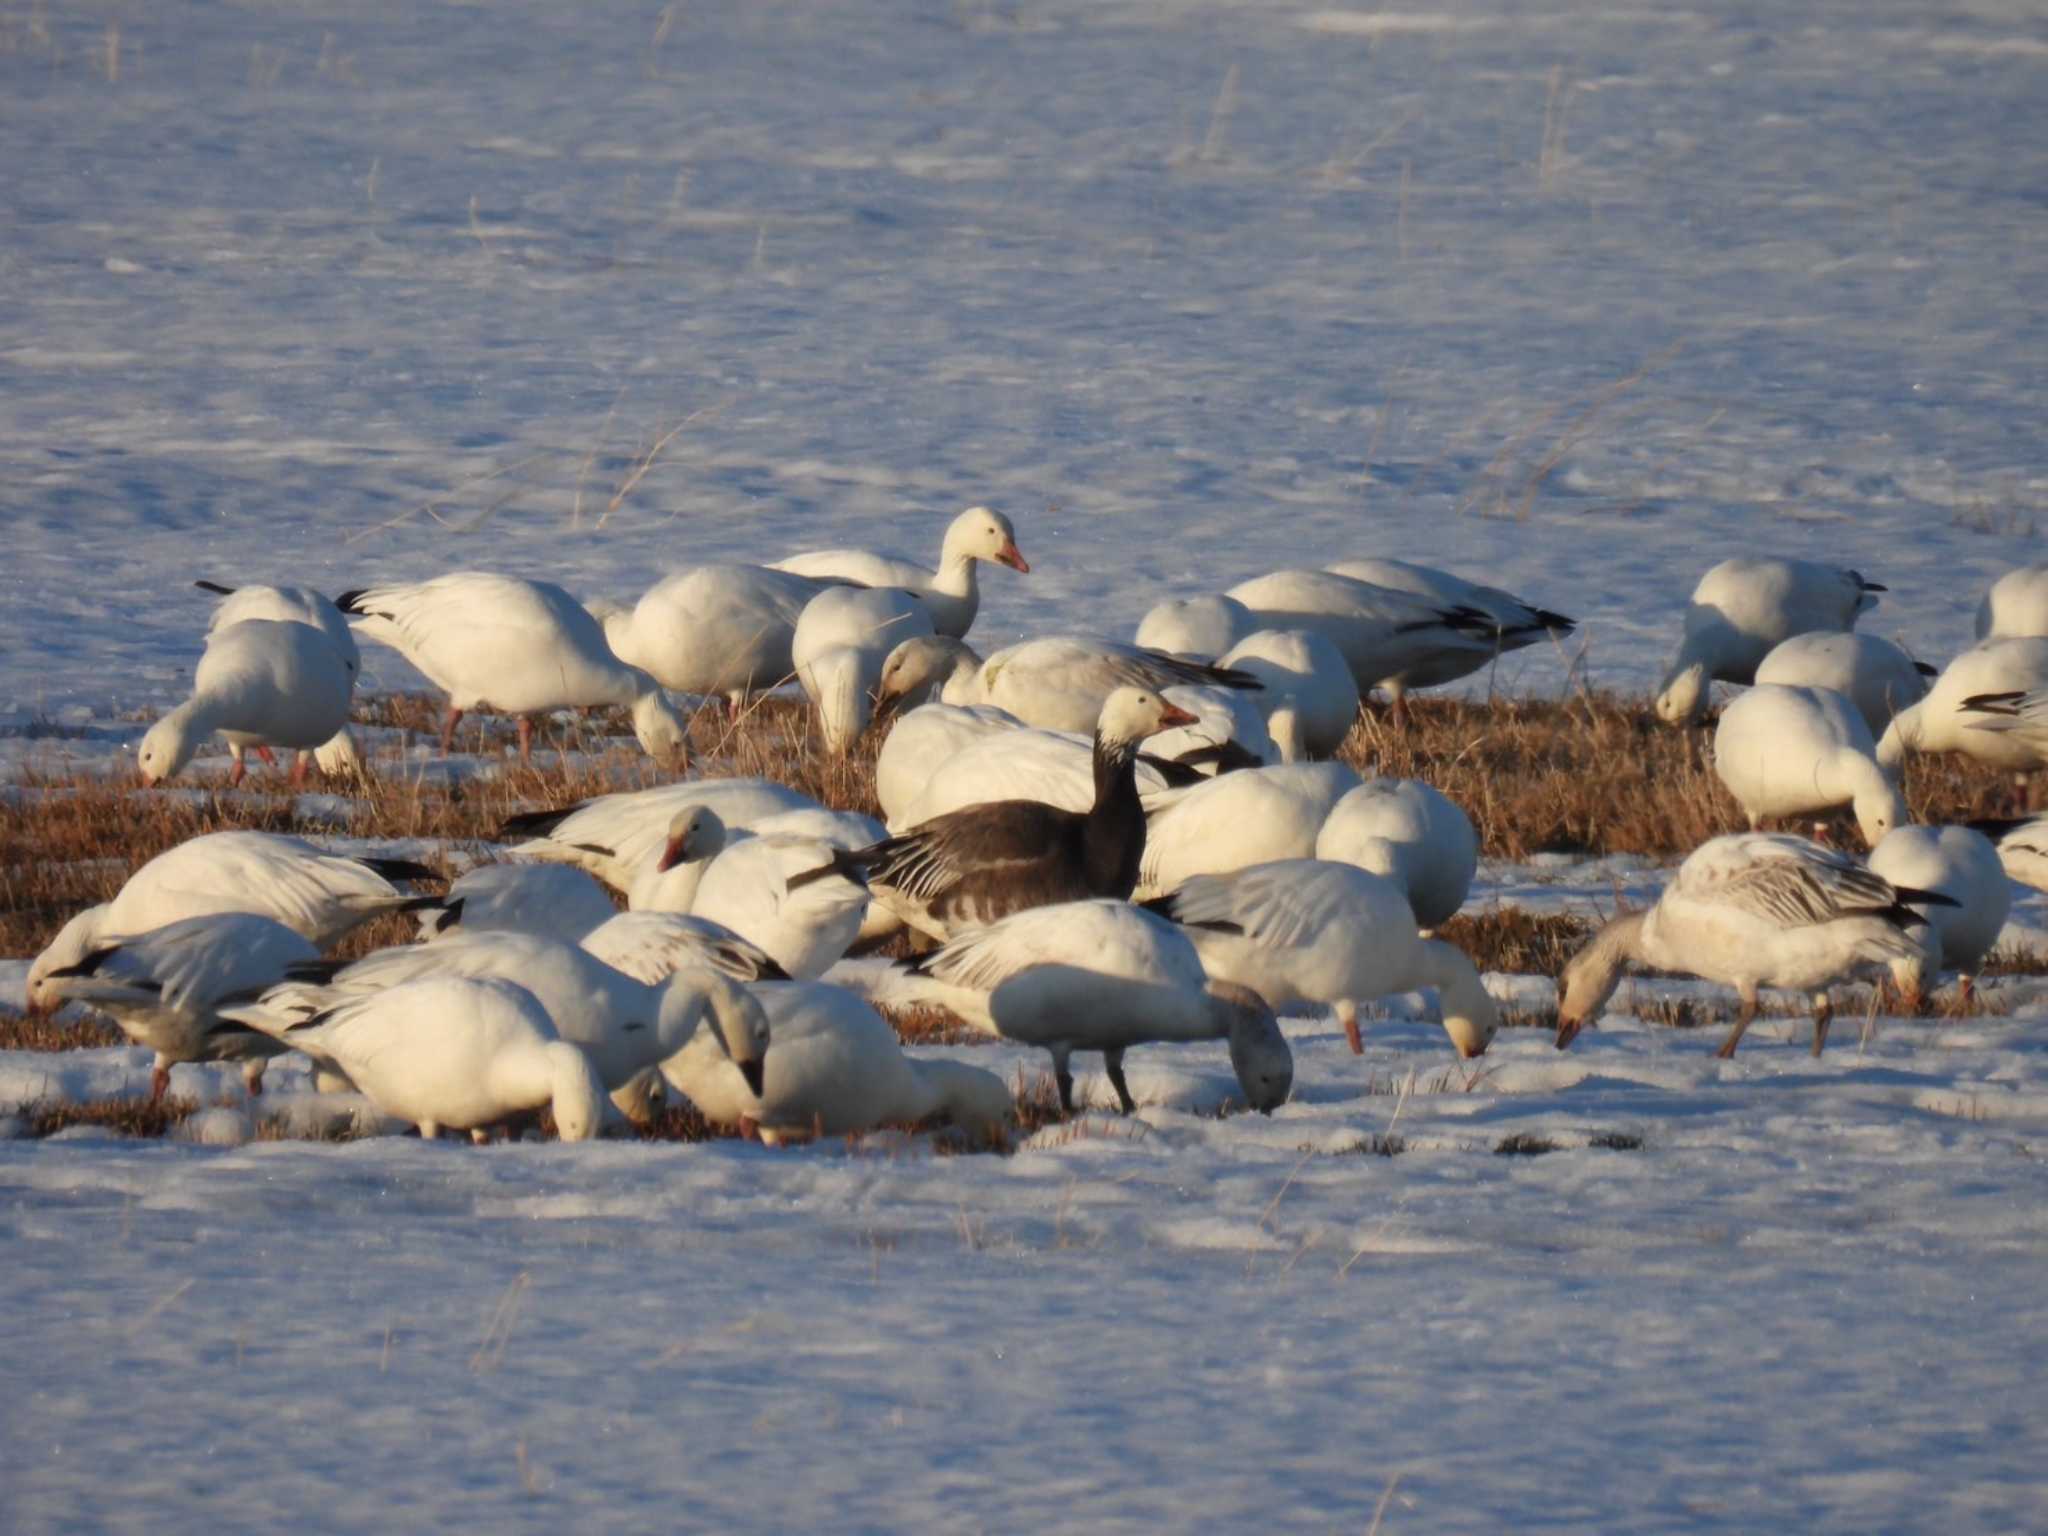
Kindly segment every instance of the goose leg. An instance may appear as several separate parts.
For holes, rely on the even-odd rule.
[[[1811,1050],[1814,1057],[1819,1058],[1822,1054],[1832,1017],[1832,1005],[1828,994],[1824,991],[1814,995],[1814,1031]]]
[[[440,742],[441,755],[446,756],[451,755],[455,732],[465,712],[451,703],[445,716]]]
[[[268,1062],[267,1058],[258,1057],[244,1064],[242,1074],[246,1094],[253,1098],[261,1095],[263,1079]]]
[[[266,767],[276,770],[277,765],[275,755],[270,747],[266,744],[258,744],[253,748],[256,754]]]
[[[1758,1004],[1755,995],[1751,993],[1743,997],[1741,1009],[1730,1031],[1717,1051],[1718,1058],[1732,1060],[1741,1038],[1756,1016]]]
[[[1398,688],[1390,688],[1389,721],[1396,731],[1406,732],[1409,725],[1409,716],[1405,701],[1405,691]]]
[[[156,1061],[152,1072],[149,1102],[153,1105],[161,1101],[167,1092],[170,1079],[170,1065],[159,1056]]]
[[[1073,1085],[1069,1062],[1069,1051],[1064,1047],[1051,1048],[1056,1084],[1063,1113],[1071,1115],[1074,1111],[1072,1092]]]
[[[238,750],[233,753],[233,765],[228,781],[229,788],[240,786],[246,776],[246,762],[243,754]]]
[[[1362,1056],[1362,1036],[1355,1002],[1349,999],[1342,999],[1335,1006],[1336,1015],[1342,1026],[1352,1054]]]
[[[1966,1009],[1974,1002],[1974,976],[1966,973],[1959,976],[1959,997],[1961,1008]]]
[[[293,767],[289,776],[289,784],[295,788],[302,787],[306,781],[310,756],[304,752],[296,754]]]
[[[517,728],[521,762],[523,766],[530,766],[533,731],[533,724],[530,718],[522,715],[518,718]]]
[[[1118,1097],[1121,1112],[1127,1116],[1133,1113],[1136,1106],[1127,1084],[1123,1068],[1124,1050],[1120,1048],[1103,1052],[1105,1071]]]

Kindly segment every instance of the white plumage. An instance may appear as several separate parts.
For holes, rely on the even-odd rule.
[[[1295,710],[1307,754],[1321,759],[1333,755],[1349,733],[1358,715],[1359,692],[1343,653],[1326,635],[1306,630],[1259,630],[1238,641],[1219,658],[1218,665],[1251,674],[1265,686],[1263,694],[1255,696],[1268,713],[1289,705]]]
[[[1895,715],[1925,697],[1934,668],[1924,669],[1899,647],[1880,637],[1856,632],[1815,632],[1796,635],[1775,646],[1755,669],[1755,683],[1830,689],[1848,698],[1863,717],[1874,739],[1882,735]]]
[[[858,937],[868,905],[868,891],[840,858],[845,849],[819,839],[786,833],[767,833],[732,842],[708,863],[689,908],[694,915],[722,924],[771,955],[791,978],[816,978],[838,961]]]
[[[1972,989],[1975,975],[1994,947],[2011,911],[2011,887],[1997,847],[1981,832],[1965,826],[1901,826],[1890,833],[1869,853],[1867,867],[1897,888],[1934,892],[1952,899],[1954,906],[1928,905],[1924,914],[1933,935],[1915,933],[1941,968],[1959,972],[1966,996]],[[1917,996],[1928,980],[1920,966],[1903,961],[1894,965],[1893,975],[1903,991]]]
[[[771,689],[793,679],[792,646],[796,624],[806,604],[824,589],[826,582],[762,566],[713,563],[677,571],[656,582],[630,610],[602,608],[603,632],[619,657],[654,676],[665,687],[689,694],[726,696],[737,709],[750,693]]]
[[[1993,582],[1980,602],[1975,617],[1975,634],[1979,641],[1997,638],[2048,636],[2048,564],[2033,564],[2009,570]]]
[[[946,529],[937,570],[904,558],[865,550],[838,549],[809,552],[778,561],[773,568],[817,579],[837,579],[870,588],[898,588],[915,595],[927,610],[938,634],[958,638],[967,634],[978,611],[977,562],[996,563],[1028,575],[1030,568],[1017,547],[1013,526],[1007,516],[986,507],[973,506],[958,514]]]
[[[1371,778],[1349,791],[1332,807],[1318,834],[1313,850],[1315,858],[1348,863],[1395,880],[1406,891],[1419,928],[1434,929],[1454,916],[1465,900],[1477,870],[1480,839],[1465,812],[1433,787],[1418,780]]]
[[[527,839],[517,844],[518,857],[568,864],[583,869],[622,894],[631,894],[637,881],[667,855],[674,856],[677,828],[687,823],[688,813],[699,805],[714,811],[726,828],[745,826],[763,817],[817,805],[808,795],[771,780],[759,778],[695,779],[651,789],[596,797],[562,809],[523,813],[509,818],[499,830],[500,839]]]
[[[902,818],[919,799],[936,771],[944,764],[989,737],[1023,728],[1015,717],[991,706],[958,706],[930,702],[896,717],[875,760],[876,795],[885,821],[892,826],[908,825]]]
[[[1361,782],[1357,772],[1344,763],[1287,764],[1243,770],[1185,789],[1162,793],[1152,798],[1137,897],[1140,901],[1173,889],[1193,875],[1223,872],[1258,863],[1312,856],[1324,822],[1337,803]]]
[[[1923,699],[1896,715],[1877,744],[1878,761],[1895,768],[1909,751],[1924,754],[1959,752],[1997,767],[2025,771],[2042,765],[2045,758],[2033,733],[2000,725],[2003,717],[1968,706],[1987,696],[2027,693],[2048,688],[2048,638],[2018,637],[1989,640],[1951,660]]]
[[[786,973],[765,951],[718,923],[685,913],[636,911],[618,913],[583,937],[582,947],[610,966],[650,986],[664,981],[678,971],[708,968],[742,982],[782,978]]]
[[[910,592],[888,588],[836,587],[822,592],[805,606],[794,631],[791,664],[810,702],[818,710],[827,751],[842,754],[868,726],[873,714],[873,695],[888,656],[903,640],[933,635],[931,615],[922,602]]]
[[[317,628],[298,622],[249,619],[212,631],[196,671],[192,696],[153,724],[138,747],[138,763],[144,783],[151,786],[174,777],[189,763],[200,745],[216,731],[226,738],[235,763],[230,783],[239,783],[245,772],[244,751],[274,746],[309,752],[328,742],[346,724],[355,675],[333,644]],[[294,768],[294,781],[304,778],[304,761]]]
[[[1865,839],[1871,846],[1910,818],[1904,799],[1891,774],[1876,760],[1876,746],[1862,716],[1846,697],[1831,690],[1759,684],[1732,701],[1721,715],[1714,738],[1715,772],[1748,814],[1752,829],[1764,818],[1822,814],[1851,805]]]
[[[1859,614],[1874,606],[1883,587],[1867,581],[1856,571],[1808,561],[1771,558],[1735,558],[1714,565],[1696,585],[1684,618],[1682,641],[1654,701],[1657,714],[1669,724],[1686,724],[1705,714],[1710,681],[1749,683],[1769,650],[1794,635],[1814,631],[1852,630]]]
[[[1159,692],[1180,685],[1218,684],[1228,681],[1215,667],[1112,641],[1085,636],[1057,635],[1028,640],[992,653],[975,672],[956,671],[941,695],[946,703],[995,705],[1033,726],[1056,731],[1091,732],[1110,693],[1124,686]]]
[[[1161,601],[1146,613],[1133,636],[1135,645],[1205,662],[1220,657],[1259,626],[1248,608],[1236,599],[1217,594]]]
[[[431,940],[444,935],[497,931],[533,934],[573,944],[617,914],[603,887],[590,875],[575,868],[552,864],[498,863],[478,866],[466,872],[449,885],[445,905],[419,915],[421,938]]]

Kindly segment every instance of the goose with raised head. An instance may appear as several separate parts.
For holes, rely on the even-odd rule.
[[[1955,657],[1936,679],[1924,698],[1896,714],[1877,744],[1877,759],[1889,769],[1899,765],[1908,752],[1927,754],[1958,752],[1996,767],[2023,772],[2042,766],[2044,756],[2028,730],[2020,729],[2015,697],[2048,688],[2048,637],[2015,637],[1989,640]]]
[[[910,968],[924,995],[986,1029],[1050,1052],[1063,1111],[1074,1110],[1070,1057],[1076,1051],[1100,1051],[1121,1110],[1128,1115],[1136,1106],[1124,1073],[1124,1054],[1132,1045],[1225,1039],[1235,1073],[1251,1107],[1267,1114],[1286,1100],[1292,1081],[1292,1054],[1268,1006],[1257,994],[1210,978],[1190,937],[1171,922],[1122,900],[1088,899],[1029,909],[961,935]]]
[[[1208,975],[1251,988],[1276,1008],[1293,1002],[1333,1006],[1353,1053],[1363,1052],[1357,1005],[1371,998],[1429,988],[1438,991],[1443,1029],[1462,1058],[1483,1055],[1501,1023],[1498,1007],[1487,994],[1469,957],[1448,942],[1420,937],[1405,890],[1395,881],[1355,866],[1310,858],[1281,860],[1218,874],[1196,876],[1147,905],[1188,930]]]
[[[574,944],[616,914],[616,908],[602,886],[586,872],[559,864],[506,863],[483,864],[467,871],[450,884],[444,905],[418,915],[421,940],[431,940],[460,933],[503,931],[534,934]]]
[[[1994,581],[1980,601],[1975,617],[1975,636],[1980,641],[1997,638],[2032,637],[2048,636],[2048,564],[2032,564],[2007,571]]]
[[[1916,934],[1940,968],[1958,973],[1965,1001],[1973,994],[1975,977],[1995,946],[2011,910],[2011,886],[1997,846],[1979,830],[1965,826],[1902,826],[1891,831],[1869,854],[1866,866],[1898,889],[1932,892],[1949,898],[1953,905],[1930,905],[1924,915],[1932,934]],[[1892,966],[1894,981],[1910,999],[1919,1000],[1929,979],[1924,966],[1900,960]]]
[[[1265,687],[1260,702],[1270,712],[1291,706],[1296,714],[1305,752],[1314,758],[1329,758],[1339,749],[1359,715],[1359,691],[1343,654],[1326,635],[1310,630],[1260,630],[1245,636],[1221,656],[1216,664],[1257,677]]]
[[[675,571],[655,583],[630,610],[606,605],[598,610],[606,639],[621,659],[644,670],[670,690],[696,695],[725,697],[736,714],[751,693],[772,689],[794,678],[792,648],[796,626],[805,606],[829,583],[765,566],[713,563]]]
[[[1094,799],[1088,811],[1071,810],[1033,799],[1010,799],[974,805],[934,818],[849,856],[866,875],[873,895],[911,926],[943,940],[961,928],[989,923],[1020,909],[1092,896],[1128,897],[1137,881],[1147,831],[1135,779],[1137,747],[1143,739],[1192,718],[1149,689],[1122,687],[1101,706],[1092,749]]]
[[[1418,928],[1431,931],[1446,922],[1462,907],[1477,871],[1480,847],[1477,833],[1465,811],[1432,786],[1418,780],[1371,777],[1344,795],[1331,809],[1317,835],[1313,852],[1315,858],[1352,864],[1394,880],[1406,891]]]
[[[1476,657],[1462,649],[1448,649],[1421,662],[1397,677],[1382,680],[1391,697],[1398,697],[1408,689],[1444,684],[1472,674],[1504,654],[1531,646],[1545,639],[1562,640],[1577,628],[1575,619],[1531,603],[1502,589],[1475,583],[1443,570],[1396,559],[1355,559],[1330,563],[1325,570],[1373,585],[1418,596],[1450,610],[1477,612],[1491,621],[1491,646],[1486,654]]]
[[[1006,515],[983,506],[972,506],[957,515],[945,531],[937,570],[898,556],[857,549],[835,549],[802,553],[775,563],[774,568],[811,578],[839,580],[870,588],[898,588],[915,595],[928,612],[937,634],[958,638],[967,634],[978,611],[977,563],[1000,564],[1024,575],[1031,569],[1018,547],[1013,526]]]
[[[524,987],[506,980],[436,975],[361,996],[340,999],[326,1009],[303,1015],[274,1012],[263,1001],[227,1010],[227,1016],[274,1035],[284,1048],[301,1050],[346,1075],[380,1112],[416,1124],[423,1138],[433,1140],[442,1128],[481,1130],[528,1112],[551,1108],[562,1141],[583,1141],[596,1135],[603,1118],[604,1087],[586,1052],[560,1037],[543,1005]]]
[[[891,588],[840,587],[827,589],[805,605],[792,639],[792,664],[799,682],[819,716],[827,751],[842,755],[865,730],[874,715],[873,695],[888,657],[903,640],[933,635],[931,614],[914,594]]]
[[[1721,715],[1714,737],[1714,765],[1717,776],[1742,806],[1754,830],[1764,818],[1819,815],[1850,805],[1866,842],[1871,846],[1911,818],[1894,775],[1880,765],[1869,729],[1851,701],[1833,690],[1759,683],[1731,702]]]
[[[1706,714],[1710,682],[1751,683],[1758,666],[1773,648],[1793,635],[1816,631],[1848,631],[1886,589],[1853,570],[1803,560],[1739,557],[1716,564],[1698,581],[1686,610],[1680,646],[1658,690],[1654,710],[1667,724],[1690,724]]]
[[[294,621],[247,619],[212,631],[195,672],[193,694],[151,726],[139,745],[137,759],[143,783],[149,787],[173,778],[189,764],[201,744],[217,732],[227,740],[234,764],[229,783],[238,785],[246,774],[245,751],[283,747],[302,754],[322,746],[345,727],[355,676],[333,643],[315,627]],[[308,758],[296,760],[291,781],[303,783]]]
[[[680,765],[686,753],[687,726],[652,675],[614,653],[597,621],[560,585],[470,570],[421,582],[367,587],[342,593],[336,602],[342,612],[356,617],[359,635],[392,647],[449,697],[439,745],[444,755],[452,750],[455,731],[465,712],[488,711],[517,716],[521,759],[530,760],[534,716],[558,709],[605,705],[629,708],[638,742],[654,758]]]
[[[1929,963],[1920,906],[1949,904],[1949,897],[1896,887],[1852,857],[1807,839],[1779,834],[1743,833],[1714,838],[1690,854],[1652,907],[1611,920],[1567,965],[1559,982],[1560,1002],[1556,1045],[1563,1050],[1606,1004],[1629,964],[1689,975],[1735,987],[1742,1009],[1716,1054],[1729,1059],[1757,1013],[1760,987],[1784,987],[1811,994],[1814,1011],[1813,1055],[1821,1054],[1833,1011],[1827,988],[1853,976],[1882,974],[1896,962]]]
[[[1223,872],[1274,860],[1312,857],[1324,822],[1337,804],[1361,782],[1358,772],[1341,762],[1287,764],[1239,771],[1190,787],[1150,796],[1145,852],[1136,896],[1145,900],[1174,888],[1193,875]]]
[[[765,778],[695,779],[645,790],[599,796],[560,808],[521,813],[508,818],[496,831],[499,841],[517,841],[517,857],[574,865],[622,894],[631,893],[644,872],[666,856],[673,862],[690,825],[687,813],[701,805],[716,813],[724,827],[741,827],[768,815],[817,806],[817,802],[793,788]]]
[[[1868,725],[1873,738],[1881,737],[1896,714],[1923,699],[1939,669],[1915,661],[1891,641],[1865,633],[1815,631],[1790,637],[1773,648],[1756,668],[1754,683],[1829,689],[1849,699]]]
[[[1164,600],[1146,612],[1134,635],[1135,645],[1196,661],[1215,661],[1260,626],[1248,608],[1235,599],[1217,593],[1189,598]]]

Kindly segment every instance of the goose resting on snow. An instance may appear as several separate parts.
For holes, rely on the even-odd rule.
[[[201,743],[217,731],[227,739],[234,764],[229,784],[239,784],[245,775],[244,750],[280,746],[305,754],[328,743],[346,724],[355,676],[341,654],[319,629],[294,621],[248,619],[212,631],[196,670],[193,695],[154,724],[139,743],[138,763],[144,785],[151,786],[175,777],[191,760]],[[295,763],[291,781],[302,783],[308,761],[303,755]]]
[[[1892,774],[1878,764],[1875,745],[1861,715],[1846,697],[1831,690],[1759,684],[1732,701],[1720,717],[1714,739],[1714,767],[1719,778],[1743,807],[1753,830],[1763,818],[1820,814],[1851,804],[1866,842],[1874,847],[1888,832],[1910,820],[1906,804]]]
[[[1017,547],[1013,526],[1004,514],[976,505],[958,514],[947,527],[937,571],[900,557],[856,549],[832,549],[799,554],[775,563],[772,568],[810,578],[838,580],[869,588],[897,588],[915,595],[927,610],[937,634],[961,639],[969,631],[979,608],[976,562],[988,561],[1029,575],[1030,567]]]
[[[1557,1047],[1564,1050],[1610,998],[1630,962],[1735,986],[1743,1007],[1717,1054],[1729,1059],[1757,1012],[1759,987],[1788,987],[1811,993],[1814,1011],[1813,1055],[1821,1054],[1833,1011],[1827,987],[1850,976],[1884,972],[1896,962],[1925,966],[1932,958],[1914,931],[1927,932],[1917,907],[1954,905],[1951,897],[1898,887],[1847,855],[1802,838],[1752,832],[1712,838],[1687,858],[1653,907],[1612,920],[1568,963],[1561,978]]]
[[[1656,696],[1655,711],[1664,722],[1683,726],[1705,714],[1711,680],[1745,684],[1754,680],[1756,668],[1774,647],[1794,635],[1813,631],[1851,631],[1859,614],[1875,606],[1883,586],[1866,581],[1857,571],[1807,561],[1770,558],[1734,558],[1715,565],[1703,576],[1691,595],[1679,649]]]

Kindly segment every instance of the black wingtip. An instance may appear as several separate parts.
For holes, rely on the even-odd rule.
[[[2002,715],[2017,715],[2019,702],[2025,697],[2025,692],[2018,690],[1976,694],[1963,699],[1957,707],[1962,710]]]
[[[194,582],[195,588],[217,595],[231,595],[238,589],[208,580],[202,579]]]
[[[285,980],[325,986],[332,984],[336,977],[353,962],[349,960],[325,957],[317,959],[288,963],[283,972]]]
[[[360,856],[355,860],[388,881],[439,882],[446,878],[441,873],[418,861],[390,858]]]
[[[1962,905],[1960,901],[1943,893],[1907,887],[1894,887],[1898,905],[1954,907]]]
[[[1860,589],[1865,592],[1888,592],[1889,588],[1885,585],[1868,581],[1858,576]]]
[[[337,595],[335,602],[337,608],[343,613],[358,616],[366,616],[365,611],[359,604],[370,589],[350,589]]]
[[[1980,833],[1996,843],[2004,837],[2037,819],[2032,817],[2006,818],[1975,818],[1964,823],[1967,827]]]
[[[525,812],[513,815],[500,824],[495,835],[499,841],[517,837],[544,837],[553,831],[559,824],[584,806],[584,801],[566,807]]]
[[[1931,664],[1915,660],[1912,664],[1915,671],[1924,677],[1934,678],[1939,676],[1939,669]]]
[[[1547,631],[1563,634],[1571,634],[1578,626],[1578,621],[1571,617],[1547,610],[1535,609],[1533,612],[1536,625]]]
[[[789,981],[795,979],[774,959],[763,954],[755,968],[755,976],[757,980]],[[751,963],[753,957],[747,957]]]
[[[785,878],[785,891],[792,893],[805,886],[836,875],[864,889],[868,884],[864,856],[867,850],[853,851],[833,849],[827,863]]]
[[[1184,788],[1203,782],[1207,777],[1191,764],[1141,752],[1138,756],[1138,761],[1150,767],[1159,774],[1168,788]]]
[[[98,974],[108,959],[115,953],[117,946],[108,946],[91,952],[73,964],[53,970],[48,974],[51,979],[73,978]]]

